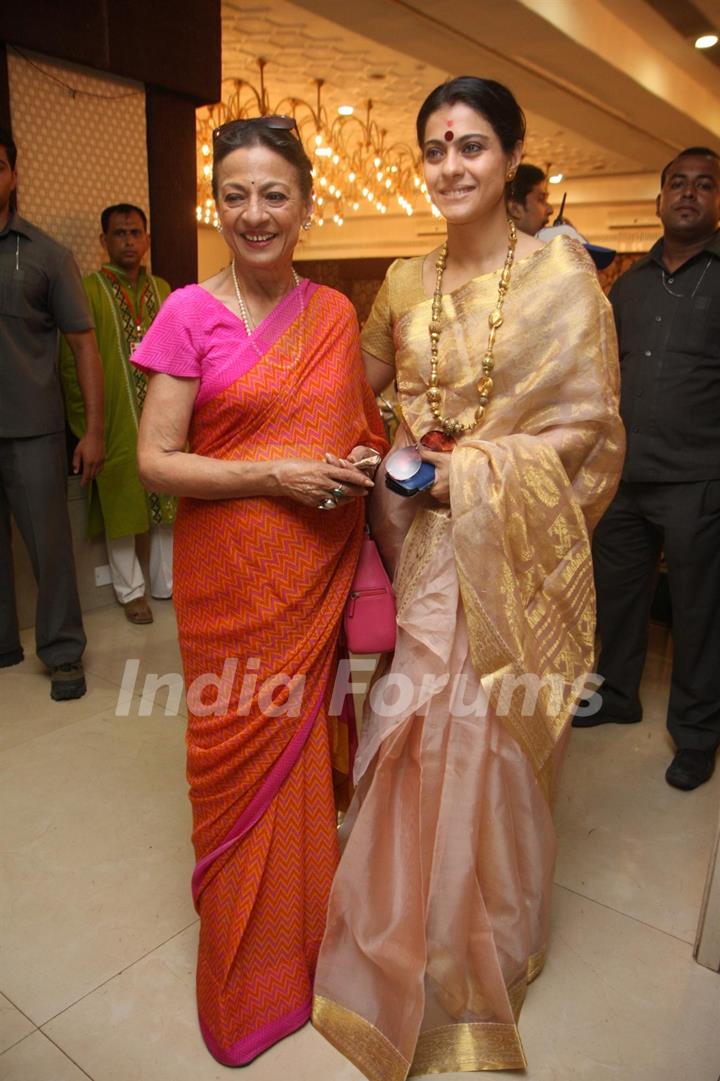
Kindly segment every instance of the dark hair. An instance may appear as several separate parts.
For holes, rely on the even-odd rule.
[[[536,185],[545,181],[546,175],[543,170],[536,166],[528,163],[520,163],[517,168],[514,177],[507,185],[507,198],[524,206],[528,195]]]
[[[13,171],[15,170],[17,158],[17,148],[8,129],[0,128],[0,146],[5,148],[10,166]]]
[[[147,231],[147,218],[145,213],[140,207],[127,203],[121,203],[109,206],[104,209],[101,214],[101,226],[103,234],[107,234],[109,228],[111,216],[116,213],[124,216],[133,213],[138,214],[142,220],[145,231]]]
[[[663,187],[668,173],[677,160],[686,156],[703,156],[715,159],[720,161],[720,155],[709,147],[689,147],[679,152],[664,168],[661,173],[660,186]]]
[[[229,126],[226,134],[224,130],[213,140],[213,155],[212,188],[213,196],[217,203],[218,195],[217,167],[224,158],[237,149],[243,147],[263,146],[275,152],[292,166],[296,171],[302,199],[307,202],[312,196],[312,165],[299,138],[289,130],[268,127],[258,122],[247,125],[240,123]]]
[[[486,118],[495,132],[505,152],[511,152],[517,143],[524,140],[526,128],[525,115],[511,92],[500,83],[472,76],[462,76],[453,79],[435,88],[426,99],[419,111],[416,124],[418,144],[422,147],[428,118],[442,106],[462,102]]]

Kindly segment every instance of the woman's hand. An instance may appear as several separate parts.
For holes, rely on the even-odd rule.
[[[423,460],[432,463],[436,470],[434,482],[428,493],[440,503],[450,505],[450,460],[452,452],[440,452],[430,451],[421,444],[417,446]]]
[[[343,501],[366,496],[373,486],[373,482],[355,467],[345,463],[329,453],[324,462],[307,459],[285,459],[271,463],[273,475],[277,489],[274,494],[291,498],[307,506],[319,507],[322,502],[330,498],[340,505]]]

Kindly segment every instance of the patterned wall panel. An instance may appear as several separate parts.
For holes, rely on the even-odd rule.
[[[104,206],[118,202],[129,202],[148,209],[148,193],[144,87],[138,84],[69,66],[32,54],[22,56],[8,49],[11,112],[14,138],[18,147],[18,207],[21,214],[73,250],[83,274],[95,268],[101,260],[99,215]]]
[[[603,271],[599,272],[599,277],[602,288],[607,293],[618,278],[633,266],[635,262],[642,258],[644,253],[619,253],[609,266]]]

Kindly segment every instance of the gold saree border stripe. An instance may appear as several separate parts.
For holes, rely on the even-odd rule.
[[[416,586],[434,555],[450,523],[449,514],[445,511],[439,511],[432,508],[423,508],[415,515],[403,545],[401,560],[396,575],[394,585],[398,615],[401,616],[408,602],[414,595]]]
[[[508,996],[515,1021],[517,1024],[526,997],[528,982],[527,977],[523,977],[508,989]]]
[[[527,757],[542,791],[551,807],[554,795],[554,766],[552,754],[570,718],[575,702],[568,699],[554,717],[540,707],[530,716],[524,716],[518,704],[516,694],[498,718],[517,742]],[[493,628],[477,599],[461,564],[457,561],[458,576],[470,633],[470,649],[473,665],[486,690],[491,707],[497,711],[499,697],[502,692],[502,675],[520,679],[524,674],[522,666],[512,658],[501,664],[496,663],[499,658],[491,653],[487,661],[482,657],[485,650],[492,650]]]
[[[515,1020],[517,1023],[526,995],[528,986],[540,975],[544,966],[547,952],[543,950],[530,956],[527,963],[527,973],[508,988],[508,996]]]
[[[478,495],[473,455],[478,448],[471,442],[457,447],[452,461],[458,508],[454,531],[456,567],[467,621],[470,652],[474,670],[487,688],[489,700],[498,717],[524,751],[547,798],[552,799],[553,783],[549,762],[575,705],[569,693],[577,678],[592,665],[594,606],[591,557],[587,534],[579,508],[566,499],[567,478],[547,447],[537,460],[522,443],[512,457],[513,468],[523,476],[518,486],[487,491],[481,517],[469,511]],[[501,511],[505,516],[514,560],[499,546],[495,587],[498,596],[507,602],[501,611],[487,592],[486,583],[477,574],[474,532],[487,525],[492,539],[500,528],[497,519]],[[504,680],[488,677],[509,677],[518,685],[530,675],[561,679],[565,687],[560,710],[551,702],[549,689],[542,681],[534,710],[527,716],[514,693],[508,703],[504,703]],[[533,531],[548,535],[548,546],[540,546],[538,560],[531,559]],[[534,529],[526,524],[529,515]]]
[[[524,1069],[527,1063],[516,1025],[511,1024],[489,1023],[463,1023],[429,1030],[421,1034],[410,1070],[409,1076],[437,1073],[468,1072],[499,1070]]]
[[[380,1030],[352,1010],[317,994],[313,1001],[312,1025],[371,1081],[406,1081],[407,1077],[425,1074],[521,1069],[526,1068],[527,1064],[516,1025],[493,1022],[463,1023],[439,1027],[420,1034],[412,1064],[408,1062]],[[526,974],[507,991],[516,1022],[525,999],[528,985],[540,975],[546,959],[546,951],[542,950],[528,958]]]
[[[540,975],[544,967],[546,959],[546,951],[542,950],[529,958],[528,963],[528,970],[527,983],[530,984]]]
[[[491,706],[497,709],[497,699],[501,691],[501,679],[494,679],[488,684],[488,677],[497,675],[501,672],[506,675],[524,674],[512,656],[512,652],[499,638],[495,629],[478,598],[460,559],[455,555],[461,593],[468,625],[470,650],[473,667],[486,688]],[[548,786],[543,776],[543,768],[547,765],[563,726],[559,723],[555,732],[551,734],[547,719],[539,716],[537,710],[529,720],[523,717],[517,706],[511,703],[510,709],[499,718],[513,737],[520,744],[547,798]]]
[[[365,1075],[368,1081],[406,1081],[410,1064],[378,1029],[355,1012],[320,995],[315,995],[313,1000],[312,1023],[315,1028]]]

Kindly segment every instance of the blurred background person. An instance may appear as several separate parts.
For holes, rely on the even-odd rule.
[[[514,222],[517,229],[531,236],[535,236],[549,221],[552,214],[552,207],[549,202],[546,175],[543,170],[531,163],[519,163],[512,180],[507,184],[507,207],[509,216]]]
[[[151,596],[163,600],[172,596],[172,530],[176,501],[170,497],[144,490],[137,472],[137,431],[147,388],[146,376],[129,361],[171,290],[165,279],[149,274],[143,264],[150,244],[145,211],[126,202],[106,207],[101,216],[101,243],[108,255],[107,263],[82,281],[91,307],[105,378],[105,465],[89,492],[88,515],[90,535],[104,531],[112,580],[116,596],[130,622],[142,624],[153,622],[152,612],[148,603],[138,541],[149,533],[149,583]],[[67,339],[61,344],[61,368],[68,419],[74,435],[81,437],[85,430],[85,412]]]
[[[663,169],[657,207],[664,233],[649,252],[615,282],[610,293],[619,339],[621,371],[621,413],[627,433],[627,452],[621,482],[613,502],[597,528],[593,546],[601,652],[597,671],[605,680],[596,697],[602,708],[574,719],[573,727],[641,721],[640,685],[647,653],[650,612],[660,555],[664,551],[672,610],[673,664],[666,724],[677,750],[665,774],[669,785],[690,791],[711,778],[720,735],[720,392],[720,158],[710,147],[691,147],[683,151]]]

